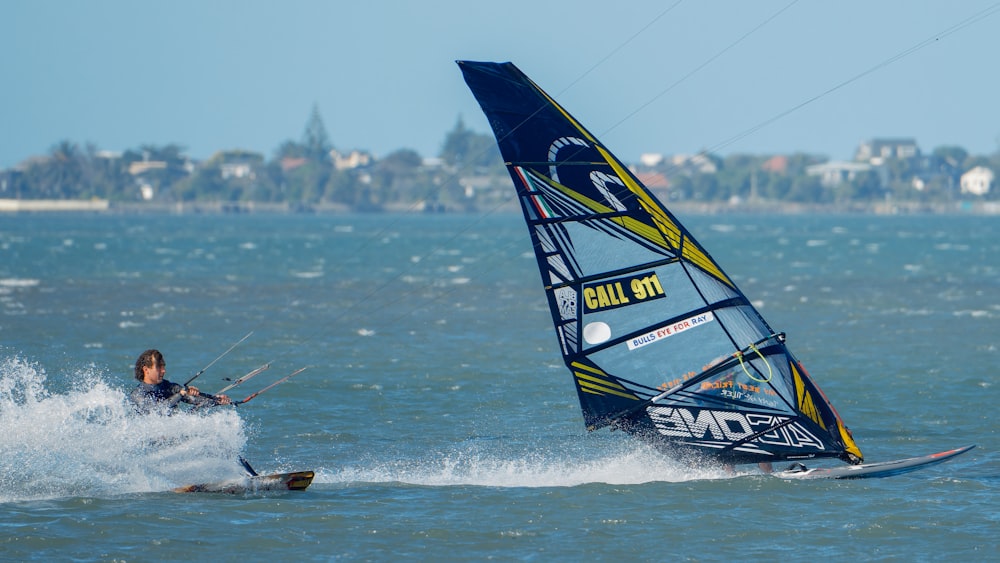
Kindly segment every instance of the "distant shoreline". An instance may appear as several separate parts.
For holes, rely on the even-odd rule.
[[[50,200],[0,199],[0,215],[27,213],[57,213],[78,212],[100,214],[149,214],[172,215],[195,214],[346,214],[354,213],[417,214],[458,214],[480,212],[484,210],[443,210],[436,208],[432,211],[420,202],[392,205],[375,212],[356,211],[345,205],[327,203],[311,205],[295,203],[246,202],[185,202],[181,203],[119,202],[98,199],[88,200]],[[786,215],[809,214],[847,214],[888,216],[895,215],[1000,215],[1000,202],[980,202],[961,201],[928,203],[908,202],[851,203],[845,204],[809,204],[761,201],[745,202],[685,202],[670,202],[667,208],[676,213],[702,215],[741,214],[773,214]],[[520,213],[513,200],[509,204],[489,209],[494,213]]]

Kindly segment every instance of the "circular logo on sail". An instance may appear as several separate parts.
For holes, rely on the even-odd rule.
[[[585,340],[588,344],[595,345],[605,342],[611,338],[611,329],[609,325],[603,322],[593,322],[588,324],[584,327],[583,334]]]

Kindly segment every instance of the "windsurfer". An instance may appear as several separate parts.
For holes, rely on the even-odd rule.
[[[148,414],[154,410],[160,409],[170,414],[181,401],[200,407],[231,404],[230,398],[224,394],[212,395],[200,392],[196,387],[180,385],[164,379],[166,368],[162,354],[155,348],[143,352],[136,361],[134,376],[139,383],[130,394],[130,398],[139,414]]]

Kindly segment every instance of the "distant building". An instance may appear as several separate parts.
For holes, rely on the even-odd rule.
[[[669,180],[661,173],[653,171],[651,172],[634,172],[639,181],[649,189],[665,189],[669,188]]]
[[[689,174],[693,173],[710,174],[715,174],[719,170],[715,163],[703,153],[693,155],[688,155],[680,154],[672,156],[670,162],[672,167],[680,172]]]
[[[639,161],[642,165],[650,168],[655,167],[662,163],[664,160],[664,155],[657,153],[644,153],[640,155]]]
[[[129,164],[128,173],[134,176],[138,176],[152,170],[161,170],[166,169],[167,165],[166,161],[152,161],[145,160],[141,161],[136,161]]]
[[[218,167],[220,177],[224,180],[239,179],[256,180],[256,173],[264,161],[264,155],[255,152],[239,149],[216,152],[210,159],[210,164]]]
[[[874,165],[880,165],[887,159],[898,159],[905,160],[920,157],[920,151],[915,140],[910,138],[886,138],[868,140],[861,143],[856,152],[855,160],[859,162],[867,162]]]
[[[810,176],[819,176],[822,185],[828,187],[834,187],[844,182],[850,182],[854,180],[858,174],[872,170],[872,165],[867,163],[859,162],[850,162],[833,161],[825,163],[813,165],[806,167],[806,173]]]
[[[490,176],[476,175],[461,177],[458,180],[459,184],[463,187],[465,197],[470,198],[475,197],[476,193],[488,189],[491,185],[493,180]]]
[[[254,180],[256,176],[251,162],[226,162],[220,165],[220,172],[221,178],[225,180],[233,178],[242,179],[246,178]]]
[[[963,174],[960,179],[961,193],[966,193],[979,196],[987,194],[990,190],[995,177],[994,172],[988,168],[981,166],[977,166]]]
[[[309,161],[303,157],[283,157],[280,162],[280,166],[283,172],[288,172],[304,165]]]
[[[705,152],[693,155],[683,154],[677,154],[668,157],[660,153],[642,153],[639,158],[638,163],[629,167],[646,186],[652,188],[667,188],[667,179],[664,175],[674,176],[681,175],[706,174],[715,174],[718,170],[716,163]]]
[[[372,159],[372,155],[368,153],[355,150],[347,154],[342,154],[335,150],[330,150],[330,156],[336,169],[341,170],[358,168],[371,164]]]
[[[788,160],[787,156],[781,155],[776,155],[761,164],[761,169],[768,172],[779,174],[783,174],[787,173],[788,167]]]

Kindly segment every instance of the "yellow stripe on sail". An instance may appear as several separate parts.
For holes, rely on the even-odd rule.
[[[791,368],[796,388],[798,410],[822,427],[827,427],[814,403],[811,394],[808,392],[799,372],[793,362],[789,364]]]
[[[578,362],[574,362],[570,365],[574,368],[573,372],[576,377],[579,388],[583,391],[596,394],[610,394],[634,400],[640,400],[636,396],[628,391],[625,387],[614,381],[605,378],[610,377],[604,372],[596,368]],[[590,374],[582,372],[584,371],[590,372]]]
[[[859,464],[863,459],[863,455],[859,448],[854,441],[853,437],[839,418],[838,419],[838,429],[845,446],[845,450],[856,457]]]
[[[576,369],[585,370],[598,375],[607,377],[607,373],[595,367],[577,362],[572,362],[570,366]]]
[[[629,399],[638,400],[638,398],[633,395],[603,386],[594,384],[578,378],[577,382],[581,390],[593,393],[595,392],[599,392],[599,394],[609,394]]]
[[[582,381],[587,381],[611,388],[623,391],[626,391],[626,388],[617,383],[607,380],[591,376],[578,372],[574,372],[578,379]]]
[[[805,391],[805,387],[796,364],[793,362],[789,364],[793,375],[798,399],[799,409],[817,423],[821,426],[826,427],[826,425],[822,420],[813,402],[811,395]],[[862,453],[841,419],[835,412],[835,416],[838,432],[845,447],[846,452],[853,455],[859,460],[863,459]]]

